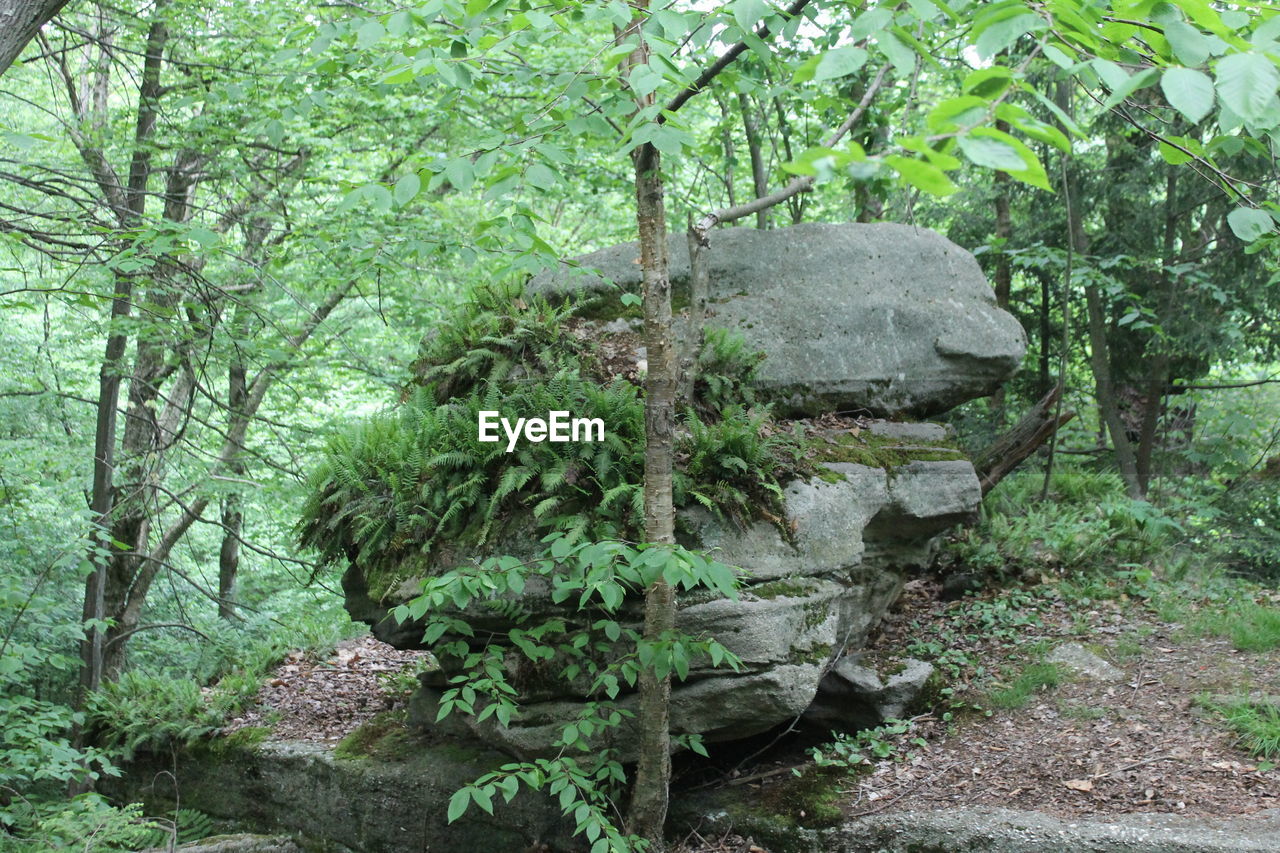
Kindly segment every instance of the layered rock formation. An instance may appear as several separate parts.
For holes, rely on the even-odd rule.
[[[880,465],[827,462],[822,476],[786,484],[783,523],[759,521],[742,530],[699,508],[682,511],[683,543],[745,570],[748,579],[739,600],[689,595],[681,599],[677,626],[689,634],[714,637],[742,659],[740,672],[696,666],[672,692],[672,730],[700,734],[709,741],[738,739],[762,732],[804,713],[835,658],[860,645],[899,592],[905,570],[927,564],[939,533],[973,517],[982,496],[972,464],[939,444],[946,432],[936,425],[879,422],[867,431],[897,450]],[[713,323],[740,328],[750,344],[766,352],[759,389],[795,413],[859,409],[889,414],[937,412],[990,391],[1014,371],[1024,349],[1023,333],[1015,320],[997,307],[973,257],[933,232],[897,225],[810,225],[770,232],[734,229],[717,233],[711,254]],[[519,756],[546,754],[585,700],[561,681],[526,691],[520,716],[504,727],[491,720],[467,724],[487,742]],[[388,643],[407,648],[421,640],[421,625],[395,623],[386,613],[420,588],[412,576],[373,592],[362,568],[353,564],[344,579],[348,610]],[[627,288],[639,281],[634,246],[620,246],[577,259],[576,268],[596,267],[607,278]],[[601,276],[564,274],[532,281],[531,289],[548,294],[610,289]],[[489,552],[533,556],[539,538],[514,523]],[[445,676],[427,677],[416,701],[418,720],[432,726]],[[436,548],[422,573],[484,557],[445,546]],[[520,603],[536,611],[549,605],[545,589],[531,583]],[[672,239],[674,278],[688,275],[682,237]],[[501,616],[486,615],[486,629],[502,632]],[[614,742],[625,754],[629,738],[625,728]]]

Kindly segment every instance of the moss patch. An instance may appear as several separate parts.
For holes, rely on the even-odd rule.
[[[810,586],[797,579],[785,578],[750,587],[747,592],[763,600],[770,600],[778,598],[802,598],[811,594],[813,590]]]
[[[267,740],[272,731],[270,727],[262,726],[249,726],[232,732],[226,735],[193,743],[191,747],[193,751],[202,751],[210,755],[223,756],[242,750],[249,750]]]
[[[833,768],[809,768],[800,777],[790,777],[779,783],[768,786],[758,793],[753,811],[759,816],[768,818],[769,822],[785,827],[825,828],[839,824],[844,819],[840,804],[844,797],[843,789],[850,779],[846,771]]]
[[[407,725],[405,711],[392,711],[378,714],[345,737],[334,750],[334,757],[343,760],[353,760],[370,759],[382,761],[403,761],[411,756],[412,750],[408,748],[413,737]]]
[[[800,654],[795,660],[796,662],[815,665],[825,665],[831,656],[834,648],[829,644],[819,644],[819,645],[807,651]]]
[[[904,439],[875,435],[862,430],[856,434],[849,432],[815,436],[809,440],[813,450],[812,461],[819,466],[819,476],[831,483],[822,472],[821,463],[841,462],[888,469],[901,466],[917,461],[953,461],[968,458],[949,440],[935,440]]]
[[[574,316],[591,321],[605,323],[620,319],[643,319],[643,309],[641,304],[625,305],[621,300],[622,291],[612,290],[605,292],[584,296],[574,306],[572,312]],[[673,287],[672,294],[672,310],[674,315],[690,306],[690,296],[687,288]]]

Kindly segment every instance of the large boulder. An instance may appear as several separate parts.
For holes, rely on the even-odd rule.
[[[742,529],[699,508],[682,510],[685,545],[715,551],[716,557],[746,571],[746,584],[736,601],[706,594],[682,596],[676,624],[687,633],[715,638],[741,658],[739,672],[694,663],[687,680],[673,686],[671,727],[674,733],[701,733],[707,741],[733,740],[757,734],[802,714],[813,699],[831,662],[848,649],[857,649],[899,593],[905,572],[927,557],[929,539],[975,513],[980,499],[979,483],[970,463],[962,461],[916,461],[888,468],[829,462],[826,477],[790,482],[784,490],[789,536],[784,536],[777,525],[761,521]],[[523,697],[522,713],[506,727],[489,720],[469,723],[478,736],[512,754],[529,757],[551,753],[566,721],[575,718],[584,700],[571,684],[555,679],[542,682]],[[415,580],[408,577],[378,600],[371,596],[360,566],[352,566],[343,580],[352,617],[368,621],[382,640],[404,648],[420,644],[422,626],[396,623],[387,613],[417,589]],[[425,678],[416,718],[431,726],[446,673]],[[531,583],[520,601],[527,611],[555,612],[545,588]],[[627,757],[632,732],[622,730],[614,745]],[[633,696],[621,699],[624,707],[635,701]]]
[[[807,224],[767,231],[736,227],[714,232],[709,253],[710,301],[708,323],[741,331],[750,346],[768,354],[758,373],[758,387],[786,413],[803,414],[862,409],[881,416],[925,416],[943,412],[964,401],[989,394],[1017,370],[1027,343],[1018,321],[996,306],[991,288],[971,254],[933,231],[900,224]],[[548,296],[639,289],[638,243],[627,243],[579,257],[530,281],[529,291]],[[685,235],[670,236],[671,277],[677,304],[688,291],[689,261]]]

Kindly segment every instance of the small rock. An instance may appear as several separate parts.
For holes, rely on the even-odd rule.
[[[868,426],[869,432],[877,436],[902,440],[934,442],[945,440],[948,436],[948,431],[946,425],[924,422],[898,422],[881,420],[871,422]]]
[[[1066,643],[1056,648],[1045,658],[1048,662],[1062,665],[1079,675],[1094,680],[1108,682],[1124,681],[1125,674],[1119,669],[1077,643]]]
[[[853,654],[840,659],[821,682],[816,697],[804,714],[805,720],[814,726],[845,731],[855,731],[874,727],[889,719],[906,717],[935,670],[930,663],[913,659],[905,660],[903,669],[882,681],[876,671],[863,663],[861,655]]]

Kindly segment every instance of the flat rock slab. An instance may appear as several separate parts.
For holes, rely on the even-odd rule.
[[[938,414],[972,398],[988,395],[1017,370],[1026,348],[1025,334],[1014,317],[996,306],[992,290],[972,254],[931,230],[900,224],[814,224],[765,231],[736,227],[713,232],[708,257],[709,293],[708,324],[740,331],[750,347],[767,353],[757,375],[757,388],[787,413],[807,414],[860,409],[883,417]],[[529,292],[554,297],[577,293],[610,295],[639,289],[638,245],[631,242],[584,255],[530,281]],[[676,296],[688,292],[689,264],[685,234],[670,235],[670,276]]]
[[[905,812],[859,818],[823,835],[819,845],[808,849],[838,853],[1048,853],[1253,853],[1274,853],[1280,850],[1280,810],[1271,810],[1253,816],[1219,820],[1198,819],[1169,814],[1125,815],[1089,820],[1066,820],[1035,812],[987,808],[963,808],[943,811]]]
[[[1059,646],[1046,656],[1046,661],[1062,666],[1079,676],[1097,681],[1110,682],[1120,682],[1126,678],[1124,672],[1077,643],[1067,643]]]

